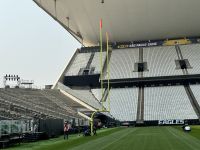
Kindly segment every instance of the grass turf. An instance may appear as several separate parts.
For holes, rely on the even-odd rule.
[[[190,134],[190,135],[195,137],[199,139],[200,139],[200,126],[198,125],[194,125],[192,126],[191,127],[191,132],[187,133]],[[176,126],[175,128],[181,131],[183,130],[180,126]]]
[[[56,138],[48,140],[41,141],[28,143],[23,143],[20,145],[16,145],[12,147],[6,149],[9,150],[66,150],[81,144],[83,144],[90,141],[106,136],[114,132],[116,132],[122,130],[121,128],[110,128],[108,129],[98,130],[97,134],[99,135],[97,136],[89,137],[91,136],[83,137],[81,134],[80,136],[77,134],[73,135],[69,135],[69,140],[64,140],[62,135],[58,138]]]
[[[71,136],[70,140],[67,141],[62,139],[63,137],[56,139],[45,141],[27,144],[17,147],[8,149],[15,150],[72,150],[135,150],[161,150],[159,149],[166,150],[200,150],[200,126],[192,126],[192,132],[188,134],[182,131],[180,127],[151,127],[129,128],[121,128],[111,129],[105,130],[96,136],[90,137],[77,137],[77,135]]]

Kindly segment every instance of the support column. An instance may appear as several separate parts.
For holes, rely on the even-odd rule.
[[[139,86],[138,96],[138,100],[137,113],[137,118],[136,123],[139,124],[143,124],[144,122],[144,86]],[[139,48],[139,63],[143,63],[143,48]],[[138,76],[139,78],[143,78],[143,72],[138,72]]]
[[[184,59],[180,48],[179,45],[175,45],[175,47],[177,54],[179,60],[183,60]],[[182,71],[184,75],[188,75],[189,74],[187,69],[182,69]]]

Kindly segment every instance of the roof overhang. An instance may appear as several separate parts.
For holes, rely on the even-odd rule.
[[[200,21],[199,17],[200,11],[200,1],[196,0],[104,0],[104,3],[102,5],[101,0],[34,0],[37,4],[58,22],[71,34],[81,43],[86,46],[95,45],[99,44],[99,21],[102,17],[103,21],[103,36],[106,31],[109,33],[111,43],[112,42],[127,41],[134,41],[162,39],[181,37],[198,36],[200,35]],[[105,35],[103,39],[105,42]]]

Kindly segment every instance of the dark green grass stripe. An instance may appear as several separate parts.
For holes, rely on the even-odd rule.
[[[32,143],[24,143],[19,146],[17,146],[9,148],[9,150],[66,150],[77,146],[93,140],[103,137],[118,131],[123,130],[123,128],[109,128],[111,129],[106,129],[97,131],[98,135],[98,136],[89,137],[85,137],[76,135],[71,135],[69,136],[69,140],[63,140],[63,136],[59,138],[49,140],[45,141],[41,141]]]
[[[78,146],[74,148],[70,149],[71,150],[95,150],[93,149],[103,150],[110,146],[111,145],[118,145],[119,142],[124,138],[130,134],[131,134],[137,130],[135,127],[135,129],[131,128],[126,128],[126,129],[116,132],[105,137],[100,138],[86,143]]]
[[[124,129],[120,128],[116,128],[105,132],[103,132],[101,133],[96,136],[90,137],[91,136],[87,137],[83,137],[73,140],[65,141],[60,144],[61,143],[57,144],[51,145],[51,148],[50,146],[42,147],[38,149],[35,150],[67,150],[78,146],[83,145],[86,143],[91,143],[95,140],[99,141],[98,140],[99,138],[103,138],[108,136],[114,132],[115,134],[115,132],[119,132]],[[81,149],[83,150],[84,148],[85,147],[81,146],[82,147]]]
[[[124,150],[147,150],[145,149],[152,150],[160,149],[158,144],[162,144],[161,145],[163,144],[159,142],[157,144],[157,141],[162,134],[159,132],[161,131],[160,128],[157,128],[152,127],[148,128],[135,128],[138,129],[134,132],[127,135],[129,136],[127,136],[121,140],[116,144],[116,143],[111,145],[104,150],[119,150],[117,149]]]
[[[192,131],[188,133],[190,135],[194,137],[195,137],[200,140],[200,126],[198,125],[195,125],[191,126]],[[174,128],[179,130],[182,131],[183,131],[182,127],[180,126],[174,126]]]
[[[170,128],[172,127],[148,127],[146,128],[139,128],[134,132],[129,134],[116,143],[114,143],[105,148],[104,150],[195,150],[200,149],[199,147],[200,141],[196,139],[195,141],[193,137],[183,134],[185,133],[173,131],[174,130]]]
[[[27,144],[26,146],[22,145],[23,146],[16,149],[11,150],[200,150],[200,140],[192,136],[192,134],[183,132],[182,130],[179,130],[175,127],[141,127],[139,128],[119,128],[103,130],[97,136],[89,137],[77,137],[77,135],[70,136],[70,140],[63,140],[62,138],[46,141]],[[196,127],[196,130],[200,131],[199,127]]]

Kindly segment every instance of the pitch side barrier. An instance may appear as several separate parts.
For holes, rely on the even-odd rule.
[[[180,125],[178,126],[186,124],[192,125],[196,125],[200,124],[199,120],[197,119],[190,119],[186,120],[180,119],[169,119],[165,120],[158,120],[144,121],[144,123],[142,124],[137,124],[136,121],[128,121],[120,122],[120,125],[123,126],[171,126]]]
[[[161,86],[168,85],[175,85],[179,84],[183,85],[199,83],[200,81],[200,74],[197,74],[193,75],[184,75],[170,76],[154,77],[136,78],[117,79],[110,79],[110,85],[112,88],[119,87],[124,87],[143,86],[158,86],[163,85]],[[108,81],[107,80],[103,80],[104,87],[106,87]]]
[[[187,124],[191,125],[195,125],[200,124],[199,120],[197,119],[190,119],[186,120],[180,119],[169,119],[165,120],[160,120],[144,121],[143,127],[144,126],[167,126],[182,125]]]
[[[0,149],[3,148],[5,148],[15,144],[20,144],[22,142],[23,138],[21,133],[12,133],[10,134],[4,134],[0,136]]]
[[[200,74],[196,74],[194,75],[186,75],[168,76],[154,77],[136,78],[115,79],[110,79],[110,87],[114,88],[117,87],[123,87],[128,86],[126,87],[139,86],[147,86],[166,85],[174,85],[179,84],[183,85],[188,84],[194,84],[200,82]],[[72,76],[65,76],[64,83],[64,85],[69,86],[89,86],[95,88],[100,88],[99,76],[101,75],[97,74],[93,74],[95,75],[90,75]],[[103,80],[103,86],[106,87],[107,87],[108,83],[108,80]]]

